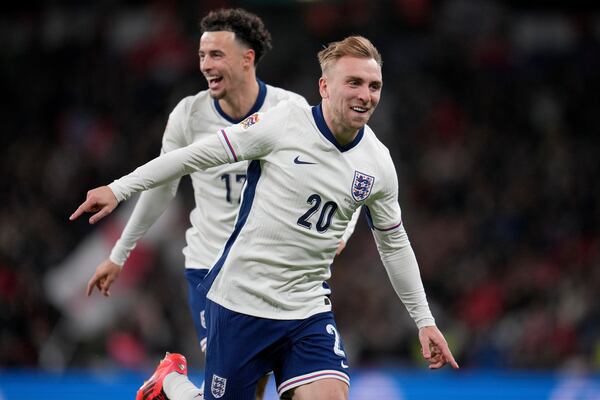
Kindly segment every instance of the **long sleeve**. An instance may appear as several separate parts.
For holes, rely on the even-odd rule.
[[[402,226],[390,231],[381,231],[373,228],[373,235],[375,239],[380,256],[385,267],[392,285],[394,289],[415,322],[418,328],[435,325],[435,321],[429,308],[424,288],[421,280],[419,268],[416,258],[405,231]]]
[[[219,138],[216,133],[215,135],[199,141],[185,147],[164,154],[139,167],[131,173],[115,181],[109,185],[118,201],[126,200],[135,193],[153,188],[164,184],[196,171],[227,163],[231,161]]]
[[[113,263],[123,266],[128,258],[132,250],[136,247],[137,243],[163,213],[175,195],[178,187],[179,179],[144,192],[140,196],[132,213],[119,239],[111,251],[109,258]]]

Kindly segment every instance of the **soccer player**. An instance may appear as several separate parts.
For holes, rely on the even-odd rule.
[[[367,38],[352,36],[326,46],[318,55],[322,71],[319,86],[322,103],[311,108],[292,102],[284,102],[265,113],[256,113],[237,125],[221,130],[214,136],[161,156],[111,184],[91,190],[86,199],[69,218],[74,220],[84,212],[93,212],[89,222],[94,224],[135,192],[145,190],[191,172],[241,160],[250,160],[247,183],[235,228],[214,266],[198,287],[208,290],[206,314],[209,326],[205,375],[207,399],[253,399],[256,381],[268,371],[273,370],[280,397],[297,399],[348,399],[348,362],[332,314],[328,287],[322,284],[331,276],[329,268],[339,240],[356,209],[364,205],[381,258],[394,288],[418,327],[422,353],[433,370],[448,364],[459,368],[429,309],[417,262],[403,226],[398,201],[398,184],[394,165],[389,152],[366,124],[378,104],[382,90],[381,55]]]
[[[208,81],[209,89],[185,98],[172,110],[162,141],[162,154],[185,146],[215,133],[222,128],[241,121],[255,112],[267,110],[283,100],[291,100],[308,105],[302,96],[266,84],[256,78],[256,67],[258,62],[271,47],[271,36],[259,17],[242,9],[224,9],[210,13],[202,19],[200,25],[202,33],[199,45],[200,70]],[[189,304],[201,349],[205,352],[206,342],[206,332],[204,320],[205,295],[195,289],[210,267],[232,231],[239,206],[241,189],[246,179],[247,162],[241,162],[231,165],[225,165],[191,174],[195,196],[196,206],[190,215],[191,226],[186,233],[187,245],[184,249]],[[108,259],[99,265],[87,285],[87,294],[90,295],[95,287],[106,296],[138,240],[142,237],[164,211],[175,194],[180,180],[176,179],[141,194],[134,211]],[[354,229],[352,225],[340,243],[340,250]],[[257,390],[261,399],[266,383],[264,379]]]

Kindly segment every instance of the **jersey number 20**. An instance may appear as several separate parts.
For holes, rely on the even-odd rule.
[[[311,229],[312,223],[308,221],[312,216],[320,210],[319,217],[316,224],[316,230],[320,233],[326,232],[331,223],[332,218],[339,205],[332,201],[325,202],[321,209],[322,198],[317,194],[312,194],[307,198],[307,203],[311,205],[310,209],[297,220],[298,225],[302,226],[308,229]]]

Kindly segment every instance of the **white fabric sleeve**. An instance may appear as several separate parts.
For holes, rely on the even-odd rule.
[[[164,154],[139,167],[131,173],[115,181],[108,185],[119,202],[127,199],[135,193],[153,188],[196,171],[231,162],[217,134],[182,148]]]
[[[359,207],[354,213],[345,230],[342,236],[342,241],[343,239],[344,243],[348,243],[349,238],[351,237],[354,232],[362,207]]]
[[[401,226],[391,231],[379,231],[373,228],[373,233],[381,259],[384,265],[392,285],[397,294],[405,306],[418,328],[435,325],[435,321],[429,308],[418,265],[416,258],[405,231]]]
[[[166,209],[170,202],[175,196],[179,182],[178,179],[160,186],[144,192],[141,194],[131,215],[120,237],[113,247],[109,256],[110,261],[118,265],[123,266],[128,258],[132,250],[136,247],[137,243],[145,234],[162,214]]]
[[[387,173],[383,176],[378,192],[366,206],[365,211],[374,236],[381,259],[385,267],[392,285],[418,327],[435,325],[435,321],[429,308],[421,278],[417,261],[403,226],[400,206],[398,202],[398,181],[395,168],[390,156],[384,162],[383,170]]]

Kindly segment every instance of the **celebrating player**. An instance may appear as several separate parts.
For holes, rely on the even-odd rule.
[[[222,128],[241,121],[255,112],[267,110],[282,101],[289,99],[307,105],[305,99],[297,94],[267,85],[256,78],[256,67],[258,62],[271,47],[271,36],[259,17],[242,9],[224,9],[207,14],[200,23],[202,34],[199,45],[200,69],[208,82],[209,89],[185,98],[172,110],[162,141],[162,154],[185,146],[215,133]],[[185,273],[188,283],[189,304],[201,349],[205,352],[206,342],[206,332],[204,321],[205,295],[194,289],[206,274],[232,230],[239,207],[241,190],[246,178],[247,161],[231,165],[225,165],[191,174],[194,190],[196,206],[190,215],[191,226],[186,233],[187,246],[183,250],[185,257]],[[142,237],[164,211],[175,194],[179,183],[179,178],[142,193],[120,238],[112,250],[109,258],[100,264],[86,287],[88,295],[96,288],[106,296],[138,240]],[[340,243],[341,248],[353,231],[353,224]],[[266,380],[259,384],[258,392],[261,399]]]
[[[448,363],[458,368],[443,336],[436,326],[427,302],[416,259],[403,226],[398,201],[398,184],[394,165],[389,152],[366,124],[379,102],[382,87],[381,56],[371,42],[361,36],[353,36],[333,43],[318,53],[322,74],[318,84],[323,103],[310,108],[295,102],[284,102],[265,113],[253,114],[239,124],[219,131],[216,135],[163,155],[113,183],[90,191],[87,198],[71,216],[73,220],[85,212],[95,212],[89,222],[95,223],[133,194],[195,171],[242,160],[250,160],[241,208],[234,229],[214,266],[198,287],[208,291],[206,310],[208,333],[205,379],[208,386],[205,395],[207,399],[252,399],[257,380],[269,371],[273,370],[280,397],[297,399],[348,399],[348,361],[332,314],[328,287],[323,284],[330,276],[330,266],[338,243],[354,212],[364,204],[381,258],[394,288],[418,327],[423,356],[434,370]]]

